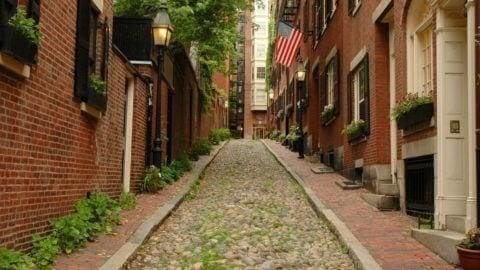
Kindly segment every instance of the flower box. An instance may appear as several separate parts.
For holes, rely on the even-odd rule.
[[[103,112],[106,111],[107,103],[107,99],[105,94],[100,93],[96,92],[92,89],[88,89],[87,101],[88,105],[89,105]]]
[[[368,129],[367,128],[367,124],[362,120],[355,120],[357,121],[353,121],[348,125],[346,126],[342,132],[342,133],[346,135],[349,142],[351,142],[364,137],[367,133]]]
[[[36,59],[37,51],[37,46],[29,40],[16,29],[8,25],[0,25],[0,51],[5,53],[15,58],[24,63],[31,64],[35,63]]]
[[[434,108],[433,103],[426,103],[413,108],[408,112],[400,116],[397,120],[397,125],[399,129],[407,129],[418,124],[424,123],[430,121],[434,114]]]

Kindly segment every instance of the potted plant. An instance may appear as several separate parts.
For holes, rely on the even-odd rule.
[[[291,127],[290,130],[289,134],[287,135],[287,139],[289,142],[289,148],[293,151],[297,151],[298,147],[299,148],[298,144],[300,137],[300,127],[296,125],[295,125]]]
[[[34,63],[38,46],[41,38],[39,24],[33,19],[28,17],[23,7],[19,7],[14,15],[9,20],[7,25],[0,25],[0,50],[26,63]]]
[[[342,134],[346,135],[349,141],[351,141],[365,135],[367,131],[367,126],[365,122],[366,121],[359,119],[361,120],[354,120],[342,130]]]
[[[431,95],[421,96],[416,93],[414,94],[408,94],[402,101],[397,104],[393,110],[392,114],[392,118],[396,120],[397,124],[400,129],[406,129],[409,127],[422,123],[430,121],[433,115],[434,109],[433,104],[433,100]]]
[[[333,117],[334,115],[335,109],[333,104],[330,104],[325,106],[321,114],[321,118],[323,123],[325,124],[330,121]]]
[[[468,231],[465,238],[461,243],[457,245],[457,250],[460,262],[464,270],[475,270],[480,269],[480,228],[475,228]]]
[[[97,75],[93,74],[89,76],[89,81],[88,85],[89,89],[88,94],[88,104],[100,110],[104,111],[106,108],[106,83]]]

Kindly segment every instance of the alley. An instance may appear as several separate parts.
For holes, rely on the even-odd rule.
[[[205,172],[198,186],[192,189],[185,201],[150,238],[140,250],[126,269],[313,269],[353,269],[353,264],[347,254],[347,249],[341,245],[327,227],[326,223],[317,218],[300,189],[260,142],[241,140],[230,141]]]

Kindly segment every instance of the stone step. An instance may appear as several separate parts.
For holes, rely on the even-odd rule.
[[[458,257],[456,249],[456,245],[464,239],[465,235],[462,233],[451,231],[442,231],[438,230],[422,229],[412,228],[411,233],[412,237],[434,252],[446,261],[457,266],[459,263]]]
[[[361,196],[363,200],[364,200],[371,205],[382,211],[386,211],[397,210],[399,209],[399,198],[396,196],[391,196],[379,194],[369,193],[363,193]]]
[[[361,188],[364,186],[360,183],[359,183],[351,181],[336,181],[335,184],[340,187],[344,190],[352,190]]]
[[[465,216],[457,215],[447,215],[446,218],[446,224],[447,230],[458,232],[463,234],[464,232],[465,234],[465,221],[466,217]]]
[[[327,166],[323,164],[316,166],[311,168],[312,172],[315,172],[313,173],[317,174],[334,173],[335,172],[332,168]]]
[[[396,196],[398,197],[399,195],[399,188],[397,184],[393,184],[389,183],[390,184],[379,183],[377,186],[377,193],[381,195]]]

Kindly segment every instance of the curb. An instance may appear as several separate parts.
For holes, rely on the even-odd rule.
[[[143,222],[129,238],[126,243],[99,268],[101,270],[118,270],[122,268],[136,252],[145,241],[149,238],[150,234],[160,226],[168,217],[183,201],[184,197],[199,178],[204,171],[228,142],[228,141],[220,144],[207,159],[205,163],[193,169],[189,179],[185,187],[174,197],[165,204],[157,209],[147,220]]]
[[[348,228],[344,222],[330,209],[317,197],[311,188],[306,185],[302,178],[279,157],[275,153],[267,143],[263,140],[261,140],[264,145],[273,156],[286,170],[301,187],[307,196],[309,201],[317,215],[318,216],[324,219],[334,228],[334,232],[339,238],[341,242],[349,248],[349,256],[353,259],[356,269],[367,270],[381,270],[382,268],[374,259],[369,252],[353,234]]]

